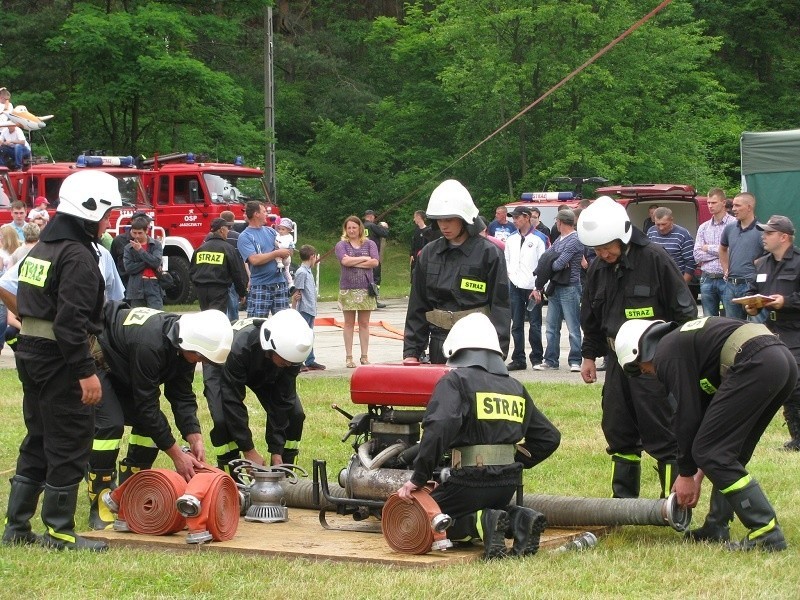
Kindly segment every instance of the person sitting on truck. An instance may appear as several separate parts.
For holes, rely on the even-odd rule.
[[[0,154],[6,162],[13,159],[15,171],[21,171],[23,167],[25,159],[30,159],[31,155],[31,151],[30,146],[22,130],[12,123],[0,129]]]
[[[128,274],[127,291],[126,296],[132,308],[147,307],[159,310],[163,308],[164,292],[158,280],[158,275],[161,268],[163,249],[161,242],[147,235],[149,223],[148,219],[138,217],[132,220],[130,230],[131,242],[124,248],[123,262],[125,270]]]

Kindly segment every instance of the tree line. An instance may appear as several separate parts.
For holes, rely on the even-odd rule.
[[[733,193],[739,186],[739,138],[740,132],[798,127],[800,1],[731,3],[720,0],[676,0],[592,65],[473,152],[465,154],[660,3],[656,0],[379,0],[279,0],[273,4],[277,200],[306,231],[331,232],[348,214],[392,208],[388,219],[410,229],[413,210],[424,207],[431,189],[444,178],[458,178],[469,188],[484,214],[557,176],[601,176],[613,183],[662,182],[690,183],[702,191],[718,185]],[[12,90],[14,104],[24,104],[35,114],[55,114],[42,135],[33,133],[34,153],[67,161],[88,148],[128,155],[191,151],[226,161],[243,154],[248,164],[263,167],[268,137],[264,130],[265,16],[269,0],[39,1],[4,0],[0,33],[0,84]]]

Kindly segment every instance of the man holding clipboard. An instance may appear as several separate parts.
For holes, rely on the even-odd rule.
[[[784,216],[773,215],[766,224],[756,224],[757,229],[762,231],[763,246],[767,254],[755,261],[756,272],[754,282],[750,284],[747,297],[733,299],[743,305],[748,315],[757,315],[761,309],[767,311],[766,325],[789,348],[800,366],[800,250],[794,244],[795,227],[790,219]],[[784,414],[791,438],[783,447],[790,451],[800,451],[800,387],[799,385],[784,403]]]

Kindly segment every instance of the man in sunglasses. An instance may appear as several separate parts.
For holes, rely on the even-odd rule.
[[[258,464],[293,464],[298,454],[305,416],[296,388],[296,379],[313,346],[314,334],[298,311],[285,308],[267,319],[249,318],[240,320],[233,324],[234,338],[230,354],[224,365],[207,365],[204,371],[204,390],[214,425],[209,436],[216,453],[219,468],[230,471],[229,463],[243,454],[245,458]],[[245,403],[246,388],[250,388],[266,412],[267,418],[265,437],[270,458],[266,460],[255,448]]]
[[[756,445],[779,408],[795,388],[798,368],[791,351],[763,325],[719,317],[705,317],[680,325],[657,320],[631,320],[621,326],[616,338],[616,354],[624,372],[634,380],[640,373],[655,375],[677,402],[673,426],[678,446],[678,476],[673,487],[680,505],[691,509],[698,503],[703,475],[713,483],[709,513],[703,526],[686,533],[687,540],[727,543],[728,549],[777,551],[786,549],[787,545],[774,510],[759,484],[746,469]],[[749,531],[741,542],[731,544],[729,524],[735,513]]]

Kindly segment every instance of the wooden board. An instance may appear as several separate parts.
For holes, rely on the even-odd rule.
[[[471,562],[481,559],[483,550],[481,545],[464,548],[452,548],[444,552],[433,552],[420,556],[403,554],[391,550],[381,534],[325,529],[320,524],[317,510],[290,508],[288,522],[267,524],[247,522],[240,518],[238,530],[234,540],[197,545],[186,543],[186,532],[165,536],[155,536],[116,532],[109,530],[81,533],[85,537],[105,540],[112,546],[144,547],[182,551],[217,551],[341,562],[357,562],[426,568],[436,566]],[[557,547],[589,530],[599,537],[607,532],[607,527],[575,529],[547,529],[542,535],[541,547],[545,549]],[[357,524],[349,517],[343,517],[328,513],[328,522],[332,525],[348,525]],[[379,525],[378,521],[371,521],[371,525]]]

